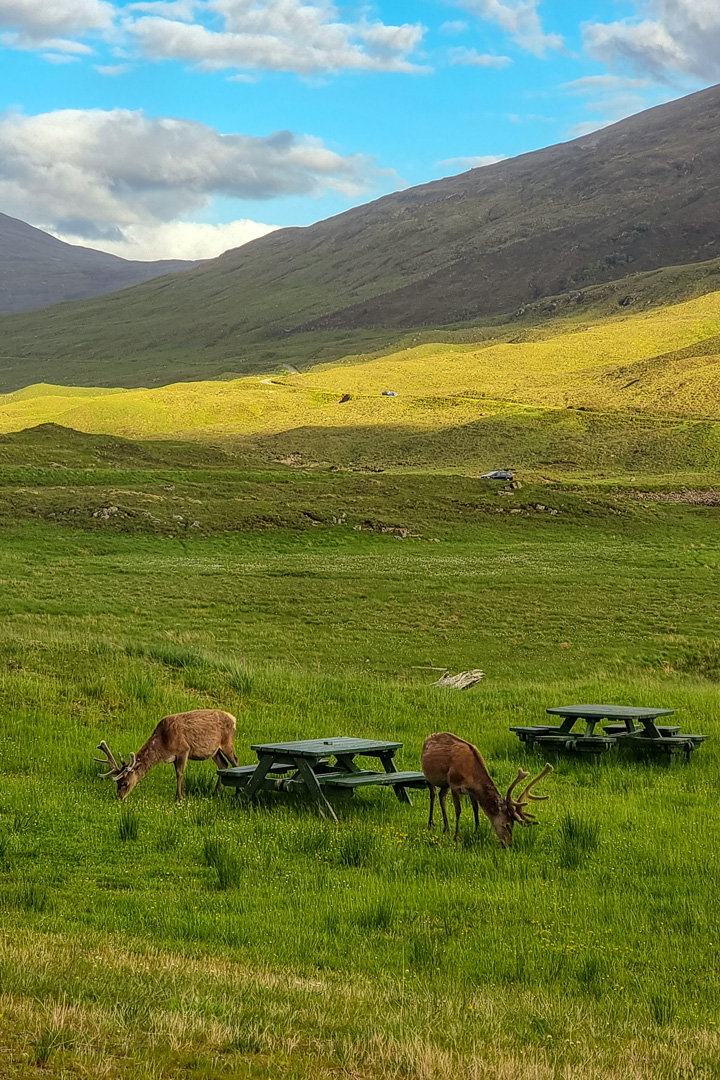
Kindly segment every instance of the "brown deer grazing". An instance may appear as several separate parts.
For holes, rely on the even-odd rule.
[[[548,763],[536,778],[530,781],[516,800],[512,796],[515,787],[530,775],[520,768],[503,799],[489,774],[483,759],[476,747],[450,733],[438,733],[427,737],[422,750],[422,769],[430,789],[430,810],[428,828],[433,829],[436,788],[440,789],[440,803],[444,824],[444,832],[450,832],[445,804],[448,790],[451,790],[456,816],[455,841],[459,840],[459,828],[461,809],[461,794],[467,794],[472,802],[476,831],[479,826],[478,806],[482,808],[502,846],[511,847],[513,827],[516,821],[523,825],[537,824],[535,820],[525,809],[528,800],[540,801],[549,797],[530,794],[530,789],[553,770]]]
[[[170,715],[163,718],[137,754],[131,753],[128,763],[121,757],[119,766],[104,740],[97,746],[106,756],[106,760],[95,758],[99,763],[111,765],[110,771],[99,775],[104,779],[114,779],[117,784],[117,798],[124,799],[149,770],[161,763],[174,763],[177,776],[177,802],[181,801],[183,794],[183,774],[188,760],[206,760],[212,758],[220,769],[229,762],[234,766],[239,765],[234,750],[236,719],[230,714],[221,710],[205,709]],[[221,783],[219,778],[214,792],[219,790]]]

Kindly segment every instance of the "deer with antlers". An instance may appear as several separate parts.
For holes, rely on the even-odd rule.
[[[95,758],[100,764],[110,764],[110,771],[99,775],[104,779],[116,780],[118,799],[124,799],[149,770],[161,763],[174,763],[177,779],[176,801],[181,801],[183,796],[183,775],[188,760],[206,760],[212,758],[220,769],[229,762],[234,766],[239,765],[234,750],[236,718],[227,712],[209,709],[169,715],[162,719],[137,754],[131,753],[127,763],[121,756],[119,765],[104,740],[98,746],[108,760]],[[222,781],[218,778],[215,793],[220,787]]]
[[[423,746],[421,762],[423,771],[430,790],[430,808],[428,828],[433,829],[436,788],[440,791],[439,799],[444,823],[444,832],[450,832],[445,804],[448,790],[452,795],[456,818],[454,841],[458,842],[461,808],[461,794],[467,794],[472,802],[476,831],[479,826],[479,807],[483,810],[502,846],[506,848],[511,847],[513,826],[517,822],[524,826],[538,823],[526,810],[527,800],[540,801],[549,797],[530,794],[531,788],[552,771],[552,766],[547,763],[539,775],[527,784],[518,798],[512,798],[517,785],[528,778],[529,774],[520,768],[503,799],[489,774],[483,758],[475,746],[450,733],[437,733],[428,737]]]

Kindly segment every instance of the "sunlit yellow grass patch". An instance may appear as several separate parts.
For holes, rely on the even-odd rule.
[[[579,329],[574,327],[545,340],[524,340],[485,347],[477,345],[426,344],[364,362],[319,365],[305,373],[270,378],[250,377],[235,380],[172,384],[161,388],[122,390],[37,386],[0,398],[0,431],[8,432],[51,421],[83,431],[139,437],[170,435],[193,436],[265,436],[302,427],[361,428],[373,426],[437,429],[494,415],[503,408],[541,407],[555,409],[571,406],[610,412],[620,410],[663,415],[714,418],[720,414],[720,357],[706,343],[720,333],[720,291],[693,301],[644,314],[618,317]],[[382,396],[389,389],[396,397]]]

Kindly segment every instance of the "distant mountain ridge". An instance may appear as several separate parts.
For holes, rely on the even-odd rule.
[[[179,260],[168,260],[149,262],[130,261],[93,249],[68,244],[18,219],[0,213],[0,313],[23,312],[45,307],[61,302],[93,297],[147,281],[158,276],[195,267],[198,263]]]
[[[301,364],[379,348],[405,328],[440,327],[463,322],[490,326],[547,297],[570,296],[579,314],[592,290],[636,273],[686,265],[708,275],[707,290],[717,288],[715,260],[720,256],[720,85],[641,113],[582,138],[387,196],[307,228],[281,229],[183,274],[159,278],[118,294],[3,320],[0,326],[14,369],[2,378],[5,386],[34,381],[137,385],[277,368],[281,362]],[[21,381],[20,366],[27,360],[34,376]]]

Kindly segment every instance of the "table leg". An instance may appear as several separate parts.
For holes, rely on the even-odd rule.
[[[344,769],[350,774],[357,773],[361,771],[353,759],[353,755],[345,754],[338,754],[336,757],[336,761],[339,766]]]
[[[255,769],[247,784],[242,791],[238,788],[238,796],[245,802],[250,802],[260,788],[273,763],[273,755],[266,754],[261,756]]]
[[[337,823],[338,819],[332,807],[325,796],[318,782],[318,780],[309,762],[304,758],[297,758],[298,774],[303,780],[307,789],[308,793],[315,803],[319,812],[322,817],[327,818]]]
[[[598,721],[596,719],[592,719],[586,718],[586,729],[584,734],[584,738],[593,738],[596,725]]]
[[[379,755],[386,773],[395,773],[399,771],[395,762],[393,752],[386,752]],[[412,800],[406,788],[394,785],[393,789],[398,800],[412,806]]]
[[[655,724],[652,719],[641,720],[644,730],[643,734],[646,737],[654,739],[661,739],[662,737]]]

